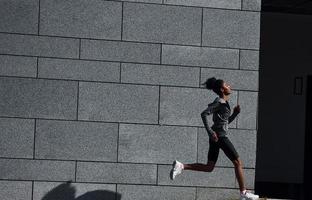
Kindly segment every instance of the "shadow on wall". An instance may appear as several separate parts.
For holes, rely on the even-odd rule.
[[[75,187],[71,185],[71,182],[67,182],[60,185],[56,187],[47,193],[42,199],[43,200],[120,200],[122,196],[118,193],[112,191],[104,190],[97,190],[89,192],[75,198],[75,195],[76,191]]]

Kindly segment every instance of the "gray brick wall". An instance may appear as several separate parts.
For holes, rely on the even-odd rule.
[[[200,113],[216,95],[199,85],[212,75],[224,79],[232,85],[234,90],[230,102],[231,106],[241,104],[242,112],[230,126],[230,137],[240,154],[244,164],[248,189],[254,189],[256,151],[260,18],[261,0],[65,0],[0,0],[0,198],[6,200],[49,200],[58,196],[72,200],[77,199],[143,199],[171,200],[234,199],[238,197],[238,187],[231,162],[221,153],[215,171],[210,173],[187,171],[172,182],[169,177],[172,160],[177,159],[186,163],[207,161],[208,138],[200,118]]]

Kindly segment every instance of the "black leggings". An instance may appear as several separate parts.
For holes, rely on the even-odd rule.
[[[218,141],[216,142],[215,142],[211,139],[209,139],[209,144],[208,161],[213,161],[215,164],[218,158],[220,148],[221,148],[227,157],[232,161],[236,160],[239,156],[235,148],[231,142],[227,137],[219,137]]]

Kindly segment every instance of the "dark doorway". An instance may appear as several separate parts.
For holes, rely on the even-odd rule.
[[[311,145],[312,143],[312,77],[310,74],[307,79],[307,92],[306,111],[306,124],[305,143],[305,154],[304,173],[304,199],[312,199],[312,194],[310,190],[309,192],[309,182],[310,184],[312,179],[311,173],[312,165],[311,161],[312,157],[311,153],[312,149]]]

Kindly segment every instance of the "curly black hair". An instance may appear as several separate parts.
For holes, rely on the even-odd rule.
[[[221,94],[222,96],[222,92],[221,89],[223,85],[224,81],[221,79],[217,79],[214,77],[210,77],[212,78],[208,78],[202,85],[204,85],[206,89],[211,90],[213,90],[216,94],[220,96]]]

